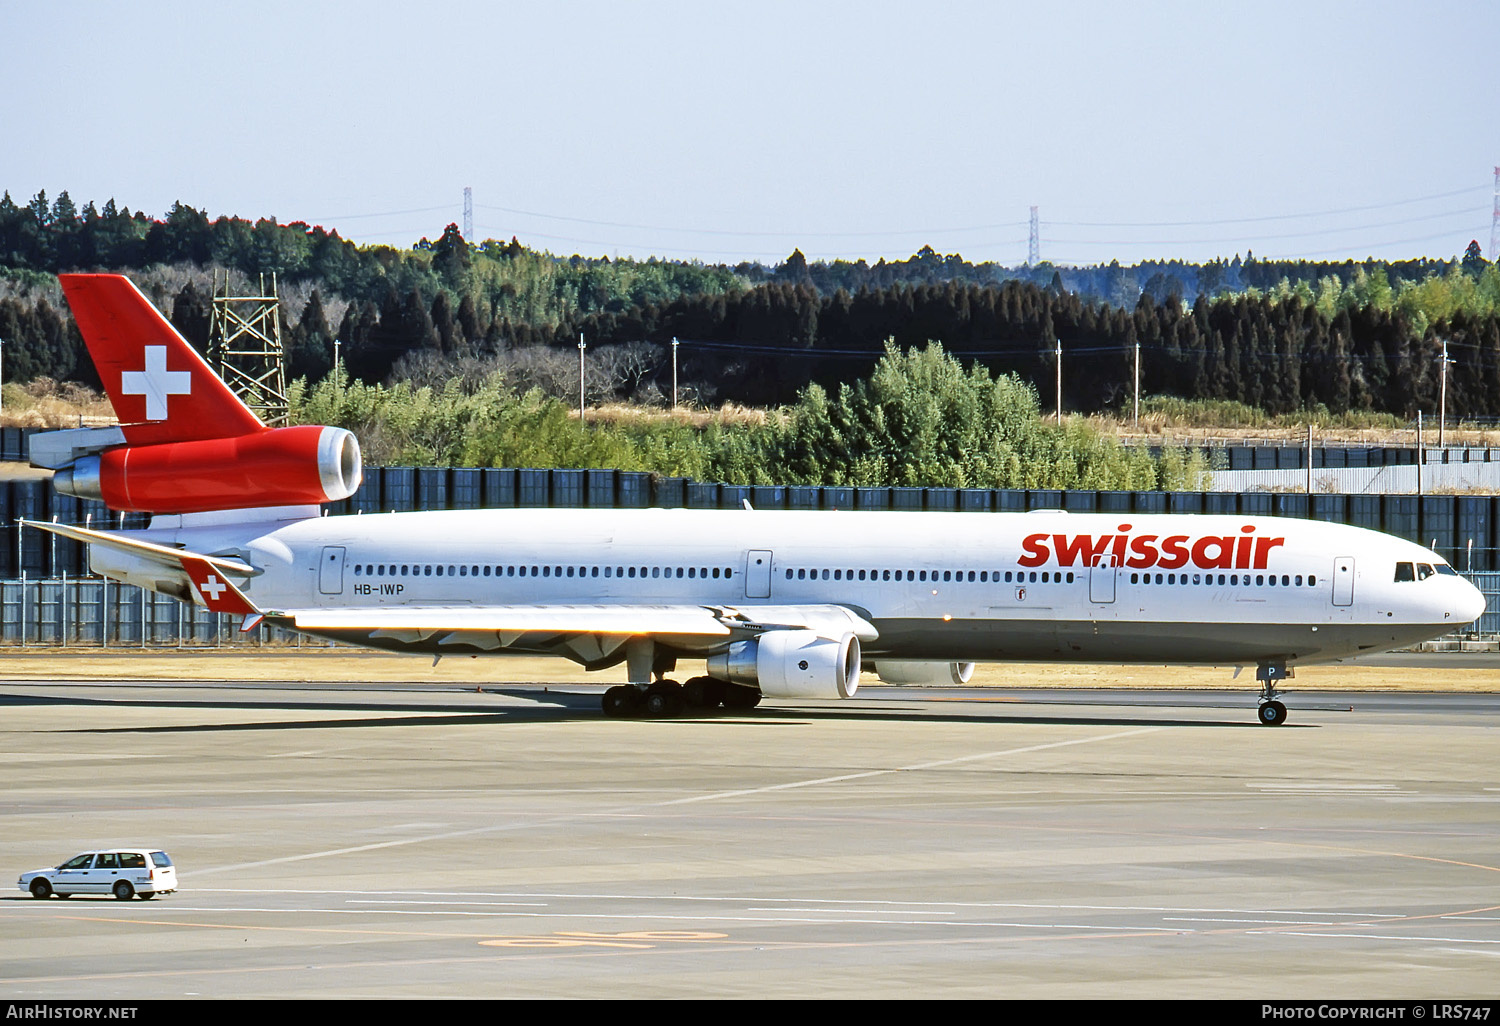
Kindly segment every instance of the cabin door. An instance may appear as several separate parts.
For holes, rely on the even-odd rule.
[[[321,594],[330,595],[341,594],[343,590],[343,577],[345,554],[345,548],[341,546],[324,546],[322,551],[319,574],[319,586]]]
[[[772,552],[768,550],[750,550],[747,556],[746,579],[746,598],[769,598],[771,585]]]
[[[1354,593],[1354,559],[1350,557],[1337,557],[1334,564],[1332,587],[1332,603],[1336,606],[1352,606]]]
[[[1095,557],[1089,576],[1090,601],[1096,603],[1113,603],[1116,599],[1117,558],[1111,554],[1102,554]]]

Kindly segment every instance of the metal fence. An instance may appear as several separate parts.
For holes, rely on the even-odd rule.
[[[239,618],[215,613],[171,597],[102,577],[0,580],[0,645],[20,647],[137,648],[257,647],[274,644],[329,645],[263,624],[249,632],[239,632]]]

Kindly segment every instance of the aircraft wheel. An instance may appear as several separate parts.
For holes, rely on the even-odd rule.
[[[719,682],[708,676],[699,676],[688,679],[682,686],[682,697],[687,707],[692,708],[713,709],[718,707],[722,700],[720,695]]]
[[[602,700],[602,707],[605,715],[614,718],[624,718],[634,715],[639,705],[639,696],[636,688],[629,685],[618,685],[608,689],[605,693]]]
[[[1287,710],[1284,704],[1278,701],[1270,701],[1262,704],[1258,711],[1258,718],[1263,725],[1270,726],[1278,726],[1284,723],[1287,717]]]
[[[660,681],[648,687],[641,703],[641,712],[648,718],[658,719],[676,716],[682,711],[684,700],[681,686],[671,681]]]

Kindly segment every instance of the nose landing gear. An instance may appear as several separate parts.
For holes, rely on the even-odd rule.
[[[1287,708],[1279,699],[1281,694],[1276,687],[1276,681],[1292,678],[1293,673],[1284,661],[1261,663],[1257,668],[1256,679],[1261,685],[1259,700],[1258,719],[1261,724],[1267,726],[1280,726],[1287,720]]]

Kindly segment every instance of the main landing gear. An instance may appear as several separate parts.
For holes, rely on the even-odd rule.
[[[1262,685],[1259,698],[1258,719],[1261,724],[1267,726],[1280,726],[1287,720],[1287,707],[1279,700],[1280,694],[1276,687],[1276,682],[1294,676],[1285,662],[1261,663],[1257,669],[1256,679]]]
[[[611,687],[605,692],[602,703],[604,714],[614,718],[639,718],[658,719],[675,717],[680,715],[714,711],[721,707],[732,710],[748,710],[759,704],[761,694],[755,689],[700,675],[680,684],[672,680],[662,679],[646,685],[628,684]]]

